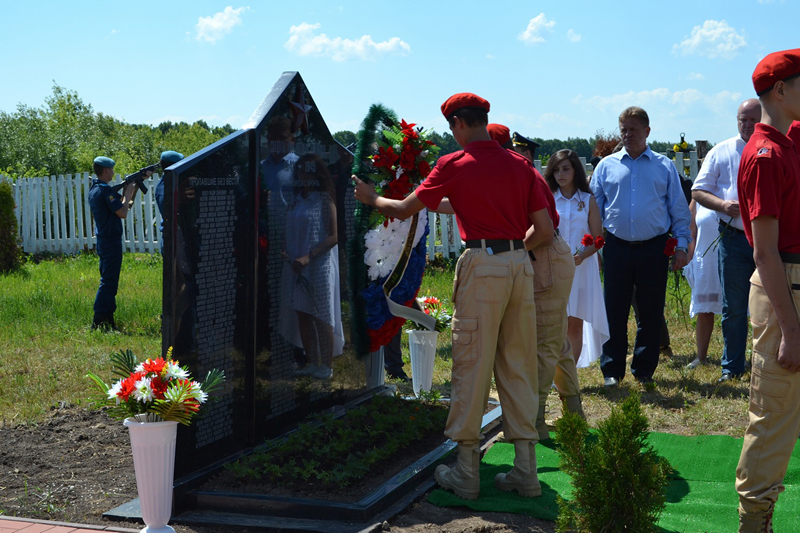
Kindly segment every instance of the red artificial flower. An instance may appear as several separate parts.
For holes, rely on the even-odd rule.
[[[258,239],[259,244],[259,248],[263,251],[267,250],[268,244],[268,240],[265,234],[263,234],[259,236],[259,241]]]
[[[148,358],[143,364],[143,370],[146,374],[151,372],[155,374],[160,375],[166,365],[166,361],[160,357],[154,360]]]
[[[588,246],[592,245],[594,241],[593,237],[589,234],[585,234],[581,240],[581,244],[584,246]]]
[[[423,178],[426,178],[429,174],[431,170],[430,166],[428,162],[423,160],[419,162],[418,170],[420,174]]]
[[[594,241],[594,245],[596,249],[600,249],[604,246],[605,242],[604,238],[601,236],[597,236]]]
[[[394,164],[398,161],[399,157],[394,151],[392,146],[387,149],[383,147],[379,147],[379,153],[372,157],[374,167],[384,167],[390,170]]]
[[[678,242],[676,238],[669,238],[666,243],[664,250],[664,254],[668,256],[672,256],[675,254],[675,250],[677,246]]]
[[[419,137],[418,132],[413,128],[417,125],[415,123],[409,124],[404,121],[406,120],[401,120],[401,130],[404,136],[408,138],[415,139]]]
[[[413,149],[404,149],[400,157],[400,166],[404,169],[410,171],[414,170],[415,164],[415,155]]]
[[[440,305],[440,301],[435,297],[431,296],[430,297],[426,297],[423,301],[424,304],[429,305]]]
[[[151,381],[151,387],[153,390],[155,399],[163,399],[169,384],[168,380],[162,380],[160,376],[154,376]]]

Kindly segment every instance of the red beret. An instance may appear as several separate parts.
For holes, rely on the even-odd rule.
[[[510,141],[510,132],[509,128],[503,125],[495,123],[490,123],[487,127],[488,132],[491,138],[496,141],[502,146]]]
[[[482,109],[488,113],[490,109],[490,105],[488,101],[472,93],[458,93],[447,99],[442,105],[441,110],[446,119],[447,118],[460,109],[469,108]]]
[[[771,53],[763,58],[758,64],[753,73],[752,78],[755,91],[759,96],[767,92],[779,81],[787,79],[800,74],[800,48]]]

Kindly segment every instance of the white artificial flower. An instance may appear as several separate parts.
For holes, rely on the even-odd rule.
[[[146,404],[154,399],[154,392],[151,385],[151,377],[145,377],[135,383],[133,395],[136,400]]]
[[[120,393],[122,384],[122,380],[119,380],[110,387],[108,391],[108,398],[111,399],[117,398],[119,393]]]
[[[368,277],[372,280],[376,280],[390,274],[396,265],[402,252],[411,224],[411,218],[404,221],[397,219],[390,221],[385,227],[381,224],[365,234],[365,250],[364,261],[368,267]],[[428,221],[427,210],[423,209],[420,213],[413,245],[416,246],[424,233]]]
[[[189,377],[189,372],[179,366],[178,364],[173,361],[168,361],[166,367],[166,377],[170,379],[184,379]]]

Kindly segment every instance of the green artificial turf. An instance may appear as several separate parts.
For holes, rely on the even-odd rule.
[[[691,437],[655,432],[650,434],[649,441],[658,454],[666,458],[674,468],[667,491],[667,503],[658,525],[668,532],[705,533],[728,533],[738,529],[738,497],[734,487],[736,469],[743,441],[727,436],[701,436]],[[517,513],[555,521],[558,514],[557,493],[569,501],[572,489],[570,477],[559,470],[559,457],[553,439],[542,442],[536,446],[539,477],[542,487],[542,496],[537,498],[522,498],[515,493],[501,492],[494,487],[493,480],[497,473],[506,472],[512,467],[514,453],[513,444],[499,443],[491,447],[482,460],[481,469],[481,495],[477,501],[462,500],[451,493],[440,489],[434,490],[428,498],[431,503],[441,506],[466,506],[475,510]],[[786,491],[780,495],[774,515],[775,531],[793,531],[800,511],[800,449],[796,448],[789,465],[785,481]]]

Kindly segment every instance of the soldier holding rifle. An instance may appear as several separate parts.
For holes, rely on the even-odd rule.
[[[107,157],[101,156],[94,159],[93,168],[96,177],[93,181],[89,193],[89,205],[96,225],[97,249],[101,279],[94,304],[94,314],[91,329],[99,328],[105,331],[116,328],[114,317],[122,258],[122,219],[126,218],[139,187],[134,181],[130,181],[123,189],[122,196],[108,185],[114,177],[115,161]]]

